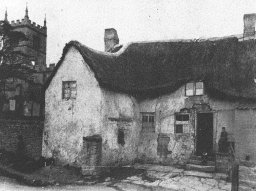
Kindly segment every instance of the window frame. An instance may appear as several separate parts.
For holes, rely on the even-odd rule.
[[[155,112],[141,112],[141,119],[142,131],[155,132]],[[146,121],[142,119],[146,119],[147,117],[147,121]]]
[[[196,81],[192,82],[189,82],[185,84],[185,96],[189,97],[194,96],[201,96],[205,94],[205,86],[203,81]],[[192,95],[188,95],[187,92],[188,88],[186,87],[190,84],[194,85],[193,86],[193,93]],[[200,84],[198,83],[202,83],[202,88],[197,88],[197,84]],[[202,89],[202,94],[198,94],[197,91],[197,90],[201,89]]]
[[[71,81],[62,81],[62,100],[68,100],[72,99],[70,100],[75,100],[77,96],[77,81],[73,81],[75,80]],[[69,94],[68,92],[69,96],[67,97],[65,97],[65,93],[66,95],[65,91],[68,90],[69,90]],[[75,91],[75,95],[73,98],[72,95],[72,90]],[[68,89],[66,89],[65,84],[69,85],[68,86]],[[72,87],[72,83],[76,84],[75,85],[75,87]]]
[[[188,125],[190,122],[190,113],[183,113],[177,112],[179,113],[175,113],[174,118],[175,116],[174,125],[174,133],[178,135],[180,135],[184,133],[184,125]],[[183,120],[178,120],[176,119],[178,115],[182,115],[180,116],[184,115],[182,116],[186,115],[188,116],[188,120],[185,120],[181,119]],[[177,132],[177,126],[182,126],[182,132]]]

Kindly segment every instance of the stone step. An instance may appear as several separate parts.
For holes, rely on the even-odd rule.
[[[192,155],[190,158],[190,159],[195,160],[202,160],[202,156]],[[209,161],[214,161],[214,156],[208,156],[207,159]]]
[[[209,166],[201,165],[191,164],[187,164],[186,167],[187,170],[192,170],[202,172],[215,172],[215,166]]]
[[[189,162],[189,164],[201,165],[208,166],[215,166],[215,162],[213,161],[207,161],[207,163],[205,164],[202,163],[202,160],[190,159]]]

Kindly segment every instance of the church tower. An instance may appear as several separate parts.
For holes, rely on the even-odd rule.
[[[45,71],[46,69],[46,52],[47,34],[46,17],[44,20],[44,25],[42,26],[39,25],[29,19],[29,17],[28,8],[26,4],[25,14],[24,18],[21,20],[11,21],[11,25],[15,31],[19,31],[25,34],[28,39],[27,41],[21,41],[15,49],[21,52],[29,58],[32,64],[39,71]],[[8,21],[7,18],[7,11],[5,15],[5,20]]]

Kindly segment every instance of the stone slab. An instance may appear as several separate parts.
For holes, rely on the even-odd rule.
[[[193,170],[203,172],[215,172],[215,166],[205,166],[201,165],[187,164],[186,166],[187,170]]]
[[[204,178],[213,178],[213,174],[211,173],[202,172],[194,171],[184,171],[184,176],[194,176]]]

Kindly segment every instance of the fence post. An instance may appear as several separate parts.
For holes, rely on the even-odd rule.
[[[232,165],[231,174],[231,182],[232,180],[231,187],[231,191],[238,191],[239,189],[239,164],[237,160],[235,160]]]

